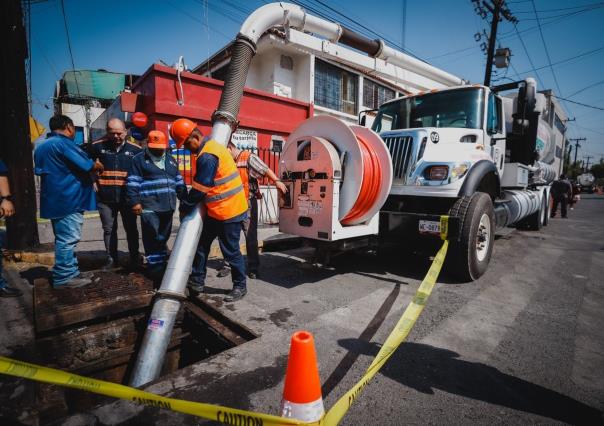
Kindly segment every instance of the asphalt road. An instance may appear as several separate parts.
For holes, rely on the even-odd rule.
[[[604,255],[604,197],[586,196],[570,214],[568,219],[552,219],[548,227],[539,232],[514,232],[497,240],[492,262],[485,276],[471,284],[440,284],[407,342],[403,344],[345,418],[347,424],[604,424]],[[368,344],[365,350],[375,354],[377,345]]]
[[[604,196],[586,196],[566,219],[554,219],[540,232],[508,230],[497,239],[489,271],[477,282],[460,284],[443,274],[409,338],[365,388],[342,421],[342,425],[459,424],[604,424],[604,220]],[[230,286],[229,278],[215,278],[211,271],[206,284],[210,292],[202,298],[228,316],[250,328],[259,338],[158,379],[148,390],[173,397],[274,414],[278,415],[290,335],[294,330],[305,329],[314,332],[326,410],[360,378],[414,294],[430,262],[420,257],[401,258],[397,252],[390,259],[352,252],[335,258],[332,268],[318,268],[307,263],[313,253],[307,248],[279,253],[262,254],[262,279],[248,282],[249,296],[234,304],[223,304],[222,295]],[[202,419],[122,401],[108,400],[106,404],[71,418],[60,424],[150,424],[173,425],[214,424]]]

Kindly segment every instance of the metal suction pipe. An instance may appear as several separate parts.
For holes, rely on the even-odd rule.
[[[154,303],[134,369],[131,378],[130,385],[136,387],[140,386],[156,379],[160,374],[177,315],[181,305],[181,301],[186,298],[186,286],[202,229],[205,209],[202,205],[198,205],[195,209],[182,219],[170,258],[156,299]]]

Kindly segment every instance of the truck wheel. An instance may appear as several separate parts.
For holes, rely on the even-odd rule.
[[[452,241],[448,262],[449,269],[455,277],[465,282],[476,280],[486,272],[491,256],[494,242],[495,224],[493,206],[490,196],[484,193],[478,192],[469,197],[463,197],[456,201],[450,211],[450,216],[456,216],[460,218],[460,230],[459,241]]]

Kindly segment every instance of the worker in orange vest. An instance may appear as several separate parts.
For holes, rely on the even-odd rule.
[[[255,279],[259,277],[259,268],[260,264],[257,233],[258,215],[258,200],[262,198],[258,180],[266,177],[274,184],[282,196],[287,192],[287,186],[281,182],[272,170],[255,154],[248,150],[240,150],[233,142],[229,142],[227,148],[235,161],[244,186],[244,190],[249,207],[248,212],[248,217],[243,223],[243,229],[246,241],[247,263],[248,278]],[[225,265],[218,273],[217,276],[221,277],[229,275],[229,267]]]
[[[181,214],[187,214],[200,202],[204,202],[207,212],[189,280],[189,288],[194,292],[203,292],[205,283],[207,258],[215,238],[219,237],[222,242],[225,259],[232,267],[233,289],[225,296],[225,301],[230,302],[238,300],[247,294],[246,283],[245,263],[239,247],[239,240],[243,222],[247,217],[248,204],[245,195],[243,185],[235,163],[226,147],[213,140],[204,140],[202,133],[191,120],[181,118],[172,123],[170,134],[178,147],[183,146],[196,156],[196,170],[191,189],[186,198],[181,201]]]

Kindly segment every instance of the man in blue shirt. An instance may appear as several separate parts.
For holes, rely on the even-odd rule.
[[[75,129],[73,122],[68,116],[56,115],[51,118],[49,123],[51,134],[34,152],[35,174],[41,177],[40,206],[40,216],[51,220],[55,237],[55,264],[53,270],[53,287],[62,289],[80,287],[90,284],[91,280],[80,273],[74,249],[80,239],[83,220],[83,211],[96,209],[92,173],[102,173],[103,165],[92,161],[81,148],[74,143]]]

